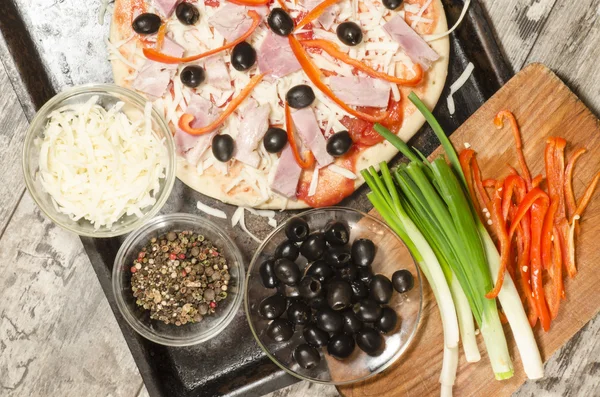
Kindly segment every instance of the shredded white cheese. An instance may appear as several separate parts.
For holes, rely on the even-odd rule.
[[[450,91],[449,95],[447,99],[447,103],[449,112],[452,116],[455,112],[455,104],[453,98],[453,94],[457,92],[466,82],[470,77],[474,69],[474,66],[470,61],[466,68],[461,75],[450,87]]]
[[[74,221],[85,219],[91,222],[96,229],[105,226],[109,228],[124,215],[144,216],[141,210],[156,203],[156,195],[160,189],[160,179],[164,178],[168,155],[164,142],[152,131],[150,115],[151,106],[148,102],[144,112],[125,114],[121,109],[124,105],[121,101],[108,110],[97,104],[98,97],[94,96],[86,103],[65,106],[51,113],[41,141],[38,178],[43,187],[50,195],[56,208]]]
[[[349,179],[355,180],[358,177],[353,172],[343,167],[339,166],[335,164],[328,165],[328,169],[332,171]]]
[[[463,19],[466,14],[466,13],[471,2],[471,0],[466,0],[458,20],[457,21],[448,31],[439,34],[433,35],[424,36],[424,38],[427,42],[431,42],[439,39],[449,35],[459,26]]]
[[[223,219],[227,219],[227,216],[225,212],[221,210],[213,208],[205,204],[200,201],[197,201],[197,209],[209,215],[219,218]]]
[[[429,6],[431,4],[432,0],[427,0],[427,1],[419,10],[415,17],[410,19],[413,19],[411,26],[414,30],[415,29],[418,23],[422,21],[422,16],[423,14]]]

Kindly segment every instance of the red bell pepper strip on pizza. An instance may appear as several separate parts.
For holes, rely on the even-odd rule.
[[[296,142],[293,123],[291,115],[291,111],[289,106],[287,102],[285,104],[285,112],[286,130],[289,144],[293,152],[295,160],[302,169],[307,169],[311,168],[314,164],[315,160],[313,154],[310,152],[307,153],[307,159],[303,160],[299,152]]]
[[[320,17],[326,9],[335,4],[341,0],[325,0],[319,4],[314,8],[296,24],[296,28],[295,31],[297,31],[314,20]]]
[[[419,64],[415,64],[414,67],[415,76],[413,78],[407,79],[400,78],[375,70],[363,62],[356,59],[352,58],[347,54],[339,50],[339,47],[334,43],[321,39],[317,39],[315,40],[303,40],[299,42],[305,47],[318,48],[324,51],[334,58],[354,67],[359,70],[372,77],[377,78],[400,85],[413,87],[417,85],[422,81],[423,75],[423,69]]]
[[[384,121],[388,116],[388,112],[386,111],[377,116],[373,116],[359,111],[350,107],[334,94],[332,90],[325,84],[321,80],[321,72],[312,62],[299,41],[291,34],[288,39],[293,52],[307,76],[318,89],[347,112],[354,116],[363,120],[378,123]]]
[[[261,17],[255,10],[248,10],[248,16],[253,20],[251,27],[244,34],[234,41],[229,42],[222,46],[197,55],[185,57],[173,57],[151,48],[144,48],[143,51],[144,55],[149,59],[153,61],[168,64],[189,63],[200,59],[205,58],[231,48],[244,41],[251,35],[261,22]]]
[[[195,118],[193,115],[187,113],[182,115],[178,124],[179,128],[185,132],[192,135],[200,135],[208,133],[219,127],[249,95],[257,84],[263,79],[264,74],[256,74],[248,84],[240,93],[237,97],[233,98],[226,108],[215,120],[205,127],[197,128],[193,128],[191,125]]]

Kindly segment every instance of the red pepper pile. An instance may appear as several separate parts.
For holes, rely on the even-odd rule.
[[[575,237],[582,214],[589,203],[600,178],[600,173],[594,177],[580,200],[576,202],[572,185],[573,172],[576,160],[586,151],[582,148],[576,150],[565,166],[565,139],[558,137],[548,138],[544,154],[546,191],[540,187],[544,177],[539,175],[532,179],[523,154],[521,138],[517,121],[511,111],[503,110],[495,117],[494,122],[498,128],[502,128],[504,119],[509,120],[514,137],[520,172],[509,166],[509,174],[506,178],[497,180],[489,179],[483,180],[473,149],[465,149],[460,154],[461,167],[466,177],[469,192],[483,223],[491,227],[497,236],[501,255],[501,265],[495,287],[485,296],[492,299],[500,293],[506,270],[518,286],[523,298],[528,304],[528,316],[532,327],[539,321],[545,331],[549,330],[551,321],[557,317],[561,299],[566,298],[563,282],[563,268],[571,279],[576,275],[575,254]],[[494,188],[491,197],[485,188]]]

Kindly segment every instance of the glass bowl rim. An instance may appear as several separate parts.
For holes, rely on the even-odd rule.
[[[364,381],[382,372],[388,368],[399,359],[412,344],[418,331],[423,311],[423,279],[417,262],[404,241],[386,224],[382,221],[367,213],[349,207],[337,206],[332,207],[316,208],[311,209],[295,214],[279,225],[265,238],[256,250],[249,265],[245,282],[244,291],[244,307],[246,318],[254,338],[260,347],[271,360],[274,363],[280,368],[294,377],[314,383],[338,386],[352,384],[357,382]],[[416,269],[417,276],[419,287],[419,305],[416,317],[415,325],[410,333],[406,342],[398,351],[394,356],[378,369],[362,377],[355,379],[343,381],[325,381],[306,377],[290,369],[281,363],[263,344],[258,336],[250,318],[250,313],[248,292],[249,290],[248,285],[251,273],[267,243],[278,233],[282,231],[292,219],[299,218],[319,212],[337,212],[353,212],[369,219],[388,231],[394,235],[407,249]]]
[[[114,260],[111,283],[113,291],[113,295],[120,313],[129,325],[140,335],[153,342],[166,346],[181,347],[195,345],[206,341],[217,335],[227,327],[235,317],[241,305],[245,286],[245,271],[243,257],[239,248],[227,233],[220,227],[211,221],[194,214],[184,213],[173,213],[157,216],[129,235],[121,245]],[[222,320],[207,330],[184,339],[180,338],[171,338],[157,335],[140,326],[140,322],[132,315],[124,300],[119,271],[126,268],[124,261],[131,252],[131,248],[135,242],[152,232],[163,224],[169,224],[178,221],[193,222],[196,231],[210,229],[226,242],[224,249],[230,249],[237,263],[236,267],[239,273],[239,292],[233,297],[233,301],[227,312],[222,314]]]
[[[156,122],[166,138],[165,143],[169,157],[165,177],[165,185],[151,209],[140,218],[125,227],[118,229],[102,227],[96,231],[78,230],[57,219],[42,202],[40,192],[34,186],[34,182],[30,174],[29,159],[27,155],[41,125],[50,113],[52,107],[59,105],[67,99],[87,94],[91,95],[96,92],[114,96],[118,94],[123,96],[137,107],[142,110],[148,100],[139,94],[129,89],[108,83],[93,83],[71,87],[55,95],[38,110],[27,128],[23,144],[21,165],[26,187],[36,205],[53,223],[66,230],[82,236],[98,238],[109,238],[123,235],[133,231],[155,216],[162,208],[170,196],[176,177],[176,153],[174,137],[167,123],[153,105],[152,108],[151,117]]]

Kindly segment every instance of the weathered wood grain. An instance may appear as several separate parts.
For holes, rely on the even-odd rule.
[[[0,235],[1,237],[25,189],[24,181],[21,166],[22,148],[27,122],[16,95],[12,89],[6,72],[0,62],[0,167],[3,171],[0,175]]]
[[[94,396],[105,395],[129,397],[135,396],[141,385],[140,376],[79,239],[54,225],[41,214],[27,193],[21,201],[0,242],[0,352],[0,396]]]

